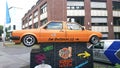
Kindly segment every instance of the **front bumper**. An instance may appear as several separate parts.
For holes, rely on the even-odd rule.
[[[10,39],[13,40],[20,40],[20,37],[16,36],[11,36]]]

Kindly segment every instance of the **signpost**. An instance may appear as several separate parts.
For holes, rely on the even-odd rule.
[[[108,48],[104,53],[107,57],[113,64],[120,63],[120,45],[119,41],[114,41],[110,46],[109,48],[108,46]]]

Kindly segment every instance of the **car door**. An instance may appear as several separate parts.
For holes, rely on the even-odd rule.
[[[110,63],[108,59],[105,55],[104,53],[106,50],[105,46],[106,44],[104,41],[100,41],[99,43],[93,45],[93,57],[94,55],[93,59],[96,61],[107,63]],[[107,46],[108,46],[109,45],[107,45]]]
[[[68,22],[67,24],[67,28],[66,32],[67,34],[67,38],[68,38],[70,39],[66,41],[71,42],[78,42],[82,40],[85,40],[83,39],[85,34],[83,30],[82,26],[77,23],[72,23]]]
[[[39,42],[61,42],[65,41],[65,30],[63,28],[63,22],[50,22],[50,23],[46,25],[42,30],[41,28],[41,41]]]

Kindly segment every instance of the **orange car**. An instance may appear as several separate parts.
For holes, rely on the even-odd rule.
[[[102,36],[103,35],[99,32],[96,32],[88,30],[87,30],[80,25],[80,24],[72,22],[55,21],[51,21],[49,22],[37,29],[33,29],[21,30],[13,31],[12,34],[11,38],[15,43],[19,43],[22,42],[25,46],[29,47],[34,45],[36,43],[53,42],[90,42],[91,44],[95,44],[99,42],[99,41]]]

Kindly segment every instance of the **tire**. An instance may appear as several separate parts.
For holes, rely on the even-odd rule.
[[[23,37],[22,42],[25,46],[30,47],[34,45],[36,41],[36,38],[32,35],[27,35]]]
[[[99,41],[99,37],[94,35],[94,37],[93,35],[90,39],[90,43],[93,44],[97,44]]]

